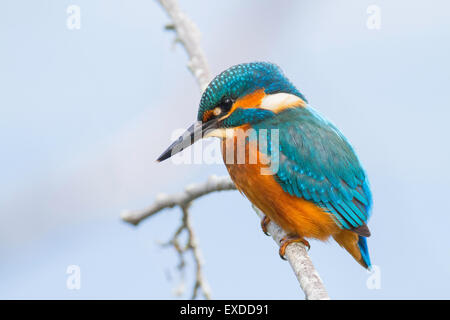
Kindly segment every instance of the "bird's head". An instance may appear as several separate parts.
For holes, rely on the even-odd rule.
[[[204,92],[201,98],[196,122],[159,157],[157,161],[162,161],[168,158],[189,146],[201,138],[210,136],[223,137],[225,129],[236,128],[253,124],[273,116],[288,108],[306,105],[306,99],[285,76],[279,67],[274,64],[265,62],[254,62],[236,65],[224,71],[213,79]]]

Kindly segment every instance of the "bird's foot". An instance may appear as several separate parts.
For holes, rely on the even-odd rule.
[[[263,231],[265,235],[270,236],[270,234],[268,232],[267,227],[270,222],[271,221],[269,217],[265,216],[264,217],[261,221],[261,225],[262,231]]]
[[[303,243],[307,248],[308,252],[310,248],[310,245],[308,241],[303,238],[298,236],[294,237],[290,237],[288,236],[283,238],[280,241],[281,245],[280,246],[279,253],[280,257],[284,260],[286,260],[285,256],[285,252],[288,245],[292,243],[299,242]]]

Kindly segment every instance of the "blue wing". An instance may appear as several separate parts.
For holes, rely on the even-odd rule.
[[[371,203],[371,195],[365,173],[354,151],[345,138],[334,125],[324,119],[310,107],[305,108],[296,108],[285,110],[276,116],[261,122],[254,127],[258,129],[279,129],[279,157],[272,157],[279,160],[278,171],[274,173],[277,180],[284,190],[290,194],[313,202],[332,214],[336,222],[341,228],[355,231],[364,236],[369,236],[370,232],[364,223],[369,219]],[[269,140],[268,154],[274,155],[274,149]]]

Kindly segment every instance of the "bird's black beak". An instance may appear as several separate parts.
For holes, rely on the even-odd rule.
[[[182,136],[181,136],[167,148],[167,150],[162,153],[157,160],[159,162],[163,161],[169,158],[179,152],[185,149],[194,143],[202,138],[210,131],[218,128],[219,123],[218,119],[213,119],[209,121],[204,123],[199,121],[190,126]]]

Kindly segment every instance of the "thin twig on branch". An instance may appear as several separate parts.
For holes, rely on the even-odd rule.
[[[208,64],[204,53],[200,44],[201,35],[196,25],[192,21],[180,8],[176,0],[157,0],[172,20],[172,24],[166,26],[166,29],[175,31],[177,36],[176,41],[181,43],[188,55],[189,60],[188,63],[188,67],[196,79],[202,92],[206,88],[210,80],[210,74]]]
[[[129,211],[122,212],[121,216],[124,221],[136,225],[143,220],[154,215],[164,209],[179,206],[184,214],[182,224],[177,230],[172,240],[172,244],[180,255],[181,263],[184,267],[183,253],[191,249],[196,265],[196,280],[193,291],[193,299],[197,296],[198,290],[201,289],[206,298],[210,297],[209,289],[202,274],[202,262],[200,250],[197,244],[194,232],[190,224],[188,208],[192,201],[205,195],[216,191],[231,190],[237,189],[229,177],[218,177],[212,176],[205,183],[188,186],[184,192],[172,195],[159,195],[154,203],[149,207],[143,210]],[[181,43],[185,49],[189,58],[188,67],[196,79],[202,91],[206,88],[210,79],[207,61],[200,45],[200,33],[195,25],[180,9],[176,0],[157,0],[172,19],[172,24],[168,25],[166,29],[175,31],[177,35],[176,41]],[[299,243],[292,243],[286,247],[285,257],[289,262],[305,294],[305,298],[313,300],[320,299],[329,299],[327,292],[307,253],[305,245]],[[277,225],[271,221],[267,228],[275,242],[279,245],[281,240],[287,234]],[[185,248],[181,248],[178,241],[178,236],[186,229],[188,233],[188,241]],[[259,209],[252,206],[261,219],[265,216]]]
[[[153,204],[147,208],[142,210],[126,211],[122,211],[121,216],[122,220],[130,223],[136,225],[144,219],[153,215],[166,208],[172,208],[176,206],[182,207],[187,205],[196,199],[212,192],[228,190],[235,190],[236,187],[229,177],[219,177],[212,175],[205,183],[188,185],[183,192],[171,195],[163,194],[159,194]]]
[[[184,203],[185,202],[179,204],[183,215],[181,224],[177,229],[172,238],[162,246],[172,246],[178,254],[180,263],[179,261],[178,269],[180,270],[182,277],[182,282],[184,282],[183,272],[186,265],[185,257],[184,257],[187,252],[191,252],[194,260],[196,273],[196,278],[193,289],[191,298],[196,299],[201,291],[203,295],[206,299],[211,299],[211,295],[209,286],[203,274],[203,259],[190,219],[189,206],[190,208],[190,202]],[[180,242],[180,237],[184,231],[187,233],[187,241],[183,246]],[[182,290],[184,287],[182,284],[181,286]],[[182,292],[178,292],[180,295]]]

